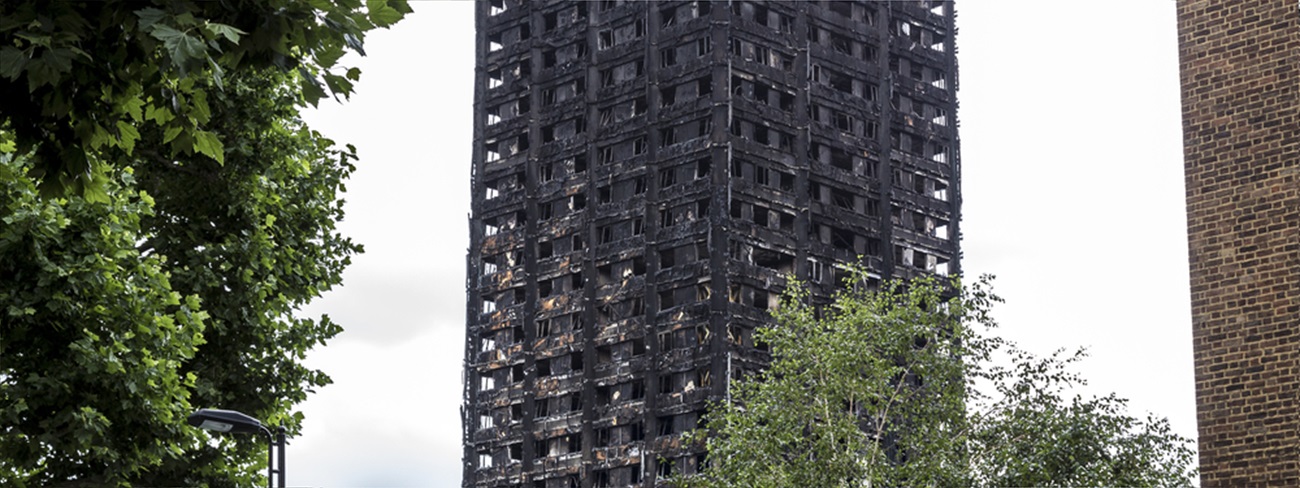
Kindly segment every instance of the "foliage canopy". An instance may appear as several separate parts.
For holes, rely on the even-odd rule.
[[[707,445],[708,467],[700,474],[674,480],[681,487],[1039,486],[1185,486],[1193,480],[1191,441],[1172,432],[1165,418],[1136,419],[1125,414],[1125,401],[1113,395],[1097,398],[1065,397],[1069,388],[1084,381],[1067,368],[1083,354],[1037,358],[986,332],[996,325],[988,312],[1000,299],[990,291],[987,277],[968,288],[931,278],[886,283],[879,291],[866,290],[866,270],[856,268],[831,303],[814,308],[805,285],[792,283],[775,314],[775,325],[760,330],[758,339],[771,345],[774,358],[768,370],[732,381],[729,402],[717,403],[704,419],[704,427],[687,438]],[[1010,367],[993,363],[1003,350],[1009,352]]]
[[[314,104],[329,93],[347,97],[361,72],[336,66],[348,49],[361,52],[366,31],[391,25],[411,11],[405,0],[318,0],[132,1],[25,0],[0,2],[0,93],[0,127],[13,133],[19,154],[31,153],[31,171],[49,195],[71,189],[95,200],[105,200],[103,184],[110,176],[110,167],[121,168],[141,143],[141,131],[146,125],[161,130],[163,137],[147,144],[171,156],[197,153],[222,163],[228,140],[211,126],[212,100],[233,73],[275,68],[292,75],[299,102]]]
[[[292,409],[316,388],[329,383],[327,374],[300,365],[307,351],[342,331],[329,317],[299,318],[293,312],[341,281],[342,270],[362,247],[337,233],[335,224],[344,217],[340,196],[357,155],[351,145],[341,148],[300,121],[299,108],[330,93],[347,97],[360,71],[335,69],[346,49],[360,51],[365,31],[394,23],[410,10],[402,0],[339,1],[235,0],[223,2],[3,2],[0,10],[0,90],[25,95],[0,97],[0,479],[13,486],[251,486],[264,477],[265,443],[253,436],[212,436],[184,425],[184,417],[198,407],[236,409],[296,434],[303,417]]]

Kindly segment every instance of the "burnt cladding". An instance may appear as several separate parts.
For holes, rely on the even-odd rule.
[[[840,279],[842,263],[862,262],[879,278],[958,273],[960,199],[952,4],[938,1],[842,2],[519,2],[500,0],[476,3],[477,48],[463,421],[465,487],[556,487],[652,486],[666,476],[700,470],[705,459],[699,446],[683,444],[681,434],[695,427],[707,401],[725,396],[728,377],[763,366],[770,354],[753,343],[753,330],[766,322],[790,273],[811,284],[822,299]]]

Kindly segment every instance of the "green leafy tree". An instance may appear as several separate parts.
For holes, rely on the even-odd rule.
[[[296,92],[277,69],[228,75],[227,86],[212,101],[211,126],[230,142],[223,165],[199,155],[169,157],[165,152],[141,147],[131,168],[104,183],[106,202],[76,196],[41,198],[22,158],[5,155],[8,165],[0,178],[10,189],[0,225],[0,287],[15,296],[0,294],[0,303],[10,304],[0,325],[0,377],[0,415],[11,427],[0,431],[0,472],[23,485],[44,486],[89,479],[92,485],[132,483],[147,486],[246,486],[257,483],[265,466],[265,440],[247,436],[211,436],[182,425],[185,415],[199,406],[236,409],[297,433],[302,417],[292,409],[316,388],[329,383],[327,374],[300,365],[307,351],[342,330],[327,318],[295,318],[292,312],[341,281],[342,270],[362,247],[336,233],[335,224],[344,217],[339,193],[356,157],[353,148],[341,149],[299,121],[294,101]],[[166,381],[176,390],[148,390],[149,395],[107,396],[110,391],[133,384],[101,376],[103,370],[83,361],[32,361],[41,351],[71,351],[143,374],[165,374],[147,383]],[[39,253],[52,253],[73,263],[111,258],[121,263],[102,272],[127,281],[126,269],[137,269],[146,276],[123,288],[97,274],[87,278],[53,280],[26,270],[50,260]],[[75,229],[56,236],[63,249],[34,239],[70,225],[53,209],[76,208],[79,223],[99,233]],[[106,315],[91,321],[85,314],[103,312],[90,297],[135,303],[134,315]],[[186,340],[134,331],[141,322],[177,323],[181,311],[188,320],[175,326]],[[107,429],[88,423],[55,425],[48,419],[96,413]],[[67,302],[90,308],[61,315],[35,313]],[[87,448],[47,439],[83,439],[104,462],[91,462]],[[84,350],[74,342],[91,333],[101,346]],[[42,378],[53,373],[78,387],[65,387]],[[141,140],[156,140],[161,129],[143,130]],[[136,345],[145,340],[161,341],[167,348]],[[116,409],[104,410],[95,402],[113,400]],[[39,268],[54,276],[63,268]],[[150,354],[164,355],[168,362],[150,359]]]
[[[716,403],[704,419],[704,427],[687,437],[708,447],[708,467],[700,474],[673,480],[684,487],[1041,486],[1182,486],[1192,482],[1190,441],[1173,433],[1164,419],[1137,420],[1124,414],[1124,401],[1114,397],[1065,399],[1064,392],[1082,381],[1066,367],[1082,355],[1038,359],[985,332],[995,326],[988,310],[1000,299],[990,291],[986,278],[969,288],[931,278],[886,283],[880,291],[867,291],[865,270],[853,268],[845,288],[819,309],[809,304],[809,291],[798,282],[788,288],[775,315],[776,325],[759,330],[758,339],[771,345],[774,357],[768,370],[732,381],[730,402]],[[992,365],[997,353],[1009,348],[1012,367]],[[993,385],[989,395],[979,389]]]
[[[1196,459],[1189,440],[1173,432],[1167,419],[1149,414],[1145,420],[1127,415],[1126,401],[1113,394],[1099,397],[1065,396],[1070,387],[1086,383],[1068,366],[1084,358],[1083,350],[1067,356],[1060,351],[1047,358],[1038,358],[1024,352],[1013,350],[1011,368],[994,368],[989,376],[996,394],[985,398],[970,413],[976,427],[969,437],[971,474],[975,485],[984,486],[1189,486],[1196,476],[1191,467]]]
[[[0,486],[249,486],[261,483],[266,461],[264,440],[251,436],[212,436],[184,425],[184,417],[196,407],[236,409],[297,433],[302,417],[292,409],[330,378],[300,364],[307,351],[342,330],[328,318],[298,319],[292,312],[340,282],[342,270],[362,247],[339,235],[334,225],[343,218],[341,194],[356,157],[353,147],[340,148],[301,122],[298,110],[331,92],[346,97],[360,72],[334,68],[345,49],[360,50],[365,31],[397,21],[408,9],[403,0],[337,1],[239,1],[229,2],[0,2],[0,89],[29,95],[0,98],[0,190],[0,294],[0,368]]]
[[[9,154],[0,154],[0,375],[0,485],[35,486],[77,485],[104,486],[139,476],[194,441],[183,421],[192,410],[188,401],[197,378],[182,369],[203,341],[204,318],[197,295],[175,292],[166,270],[166,256],[143,254],[134,246],[145,235],[141,220],[150,215],[152,203],[147,195],[132,191],[132,172],[122,171],[105,181],[108,201],[92,202],[79,197],[49,199],[38,197],[34,182],[24,177],[26,162]]]
[[[0,127],[13,133],[19,154],[31,153],[31,171],[47,194],[72,189],[94,200],[105,200],[104,183],[113,168],[124,168],[140,143],[140,132],[146,125],[160,129],[165,136],[149,145],[174,155],[198,153],[221,163],[228,140],[211,126],[211,100],[232,73],[275,68],[293,74],[299,101],[314,104],[328,92],[347,97],[360,71],[336,66],[348,49],[360,51],[367,30],[393,25],[411,10],[404,0],[319,0],[141,1],[19,0],[0,2],[0,94]]]
[[[353,148],[341,149],[303,124],[293,103],[295,92],[278,71],[270,70],[232,79],[221,96],[214,99],[212,126],[230,140],[224,165],[197,155],[176,162],[160,154],[138,160],[136,173],[139,187],[155,197],[155,213],[142,220],[149,233],[139,248],[164,256],[175,289],[199,297],[208,316],[206,341],[183,369],[197,378],[191,403],[197,406],[235,409],[297,433],[302,416],[291,409],[316,388],[330,383],[327,374],[300,365],[307,352],[342,330],[326,316],[319,319],[297,318],[292,312],[341,282],[342,271],[361,247],[337,233],[334,225],[344,217],[340,193],[356,159]],[[222,436],[216,446],[204,442],[155,471],[156,484],[183,484],[198,481],[217,482],[233,462],[256,477],[265,457],[265,439],[248,436]]]

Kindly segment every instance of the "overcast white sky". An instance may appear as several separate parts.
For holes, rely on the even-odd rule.
[[[1195,430],[1174,2],[1170,0],[1107,0],[1087,2],[1050,2],[1023,0],[962,0],[957,2],[964,204],[964,266],[968,274],[996,273],[996,289],[1008,302],[994,311],[1004,336],[1041,355],[1061,347],[1089,346],[1093,356],[1078,369],[1091,381],[1086,393],[1118,392],[1138,417],[1149,411],[1170,418],[1176,431],[1193,438]],[[306,314],[328,313],[348,330],[309,357],[309,365],[326,370],[336,380],[301,406],[306,418],[303,435],[290,441],[287,479],[292,486],[345,487],[460,487],[460,402],[473,82],[473,3],[412,1],[416,12],[391,30],[372,33],[365,44],[369,57],[344,59],[365,73],[351,102],[340,105],[325,102],[307,118],[314,127],[339,141],[357,145],[361,158],[346,195],[348,216],[341,229],[367,247],[345,274],[345,284],[305,310]]]

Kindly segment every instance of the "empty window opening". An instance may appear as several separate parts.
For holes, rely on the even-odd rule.
[[[781,273],[790,273],[794,271],[794,256],[779,251],[760,248],[755,248],[753,255],[753,260],[755,265],[775,270]]]
[[[612,29],[606,29],[598,32],[598,48],[602,50],[610,48],[614,45],[614,33]]]
[[[673,421],[673,416],[661,416],[656,419],[656,423],[658,426],[658,436],[664,436],[674,434]],[[665,476],[661,471],[660,476]],[[667,377],[661,377],[661,380],[665,378]],[[670,469],[669,473],[671,473]]]
[[[510,372],[509,383],[518,383],[523,381],[525,376],[525,372],[523,364],[517,364],[511,367]]]
[[[855,119],[851,116],[842,112],[835,112],[835,126],[840,130],[845,132],[854,133]]]
[[[544,338],[550,336],[552,332],[552,320],[548,318],[546,319],[541,319],[536,321],[537,338]],[[549,294],[550,290],[549,281],[548,279],[547,286],[545,291]]]
[[[696,55],[701,57],[711,52],[712,52],[711,38],[707,37],[703,37],[696,40],[695,43],[696,51]]]
[[[934,191],[930,194],[934,198],[943,201],[948,201],[947,190],[947,185],[946,181],[938,180],[934,180]]]
[[[935,106],[933,110],[935,115],[931,120],[931,123],[941,126],[948,126],[948,121],[946,111],[943,109]]]
[[[827,5],[830,11],[848,19],[855,20],[853,16],[853,6],[851,2],[833,1]]]
[[[770,308],[770,296],[767,290],[753,289],[752,301],[748,304],[753,308],[761,310],[766,310]]]
[[[831,147],[830,150],[830,165],[836,168],[847,171],[853,171],[853,158],[848,152],[841,149]]]
[[[835,249],[840,250],[854,251],[854,242],[855,236],[851,231],[837,228],[831,228],[831,244]]]
[[[503,49],[502,33],[500,32],[488,34],[487,38],[488,44],[488,52],[495,52]]]
[[[931,75],[931,80],[930,84],[935,87],[941,89],[946,90],[947,86],[946,81],[946,73],[942,71],[936,70],[932,70]]]
[[[795,95],[792,93],[781,91],[779,93],[778,108],[783,111],[788,112],[793,112],[795,103]]]
[[[831,45],[833,50],[843,55],[852,56],[853,52],[854,42],[848,38],[832,33],[830,36]],[[842,2],[834,2],[833,3],[839,4]]]
[[[670,87],[663,88],[659,91],[660,97],[660,106],[663,107],[673,106],[676,102],[676,87]]]
[[[676,127],[669,127],[667,128],[663,128],[659,130],[660,143],[660,147],[671,145],[676,143]]]
[[[661,189],[668,188],[676,184],[676,179],[677,167],[660,170],[659,185]]]
[[[677,64],[677,59],[676,57],[677,51],[675,47],[671,47],[667,48],[660,49],[660,67],[670,67]]]
[[[658,478],[669,478],[673,475],[674,469],[674,462],[666,459],[658,459],[656,462],[656,473]],[[660,435],[668,435],[662,433]]]
[[[851,192],[837,188],[831,188],[831,200],[834,205],[841,208],[852,211],[856,211],[856,196]]]
[[[947,155],[948,150],[947,146],[939,144],[932,144],[931,149],[931,155],[930,159],[936,162],[942,163],[946,163],[948,158]]]

